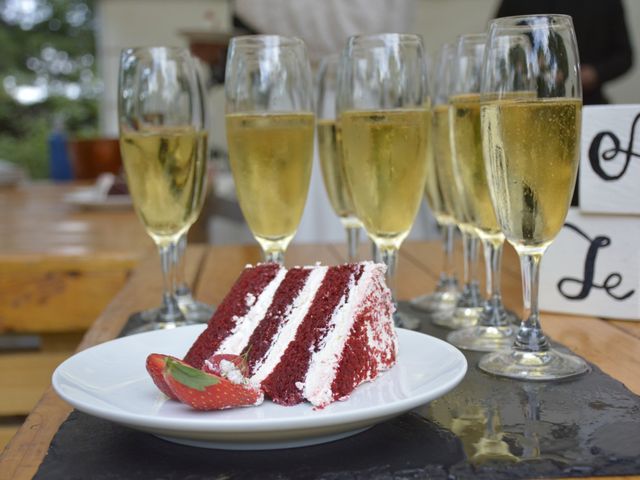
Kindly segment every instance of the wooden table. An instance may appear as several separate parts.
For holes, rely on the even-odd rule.
[[[640,393],[640,324],[617,321],[607,321],[590,317],[553,314],[545,314],[542,319],[546,332],[627,385],[634,393]],[[0,479],[25,479],[33,476],[47,451],[51,438],[72,409],[49,388],[0,458]],[[244,265],[260,260],[258,249],[252,246],[204,247],[192,247],[187,256],[187,273],[199,300],[212,303],[219,303]],[[87,332],[79,348],[83,349],[116,337],[130,313],[156,304],[161,281],[154,266],[158,260],[153,256],[148,256],[140,264],[127,283]],[[405,299],[430,291],[434,287],[441,262],[438,246],[432,243],[409,243],[402,248],[399,262],[398,297]],[[328,245],[292,246],[287,254],[287,265],[307,264],[317,261],[332,263],[344,261],[344,248]],[[505,302],[509,308],[519,309],[521,304],[518,264],[514,252],[509,249],[506,253],[503,281]],[[361,255],[367,257],[368,247],[363,245]]]
[[[52,370],[76,349],[84,333],[123,286],[136,264],[153,249],[153,244],[139,222],[132,208],[112,210],[84,210],[64,202],[64,195],[78,188],[87,188],[88,182],[53,183],[49,182],[34,182],[0,189],[0,334],[11,332],[37,334],[42,346],[38,350],[5,352],[0,355],[0,383],[3,393],[0,397],[0,448],[11,438],[49,384]],[[155,271],[160,272],[159,261]]]
[[[153,246],[151,240],[141,226],[132,208],[112,210],[84,210],[64,202],[64,196],[78,187],[87,187],[87,183],[60,183],[41,182],[24,184],[10,188],[0,188],[0,332],[12,331],[29,332],[53,332],[85,330],[121,288],[133,267]]]

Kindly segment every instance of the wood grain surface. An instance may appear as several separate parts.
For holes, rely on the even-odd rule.
[[[627,385],[634,392],[640,394],[640,332],[635,324],[617,321],[606,321],[598,318],[544,313],[543,319],[544,328],[551,337],[563,343]],[[49,389],[0,457],[0,479],[28,479],[35,474],[57,429],[72,409]],[[253,246],[192,247],[187,254],[187,273],[198,299],[210,303],[219,303],[245,264],[259,261],[259,249]],[[82,341],[79,350],[115,338],[131,313],[157,304],[160,287],[156,255],[149,254],[139,265],[125,286],[97,319]],[[431,291],[434,287],[442,260],[439,247],[434,243],[408,243],[402,248],[398,268],[397,294],[401,300]],[[290,266],[317,262],[336,263],[344,261],[344,248],[333,245],[291,246],[285,261]],[[507,251],[502,279],[506,305],[518,312],[521,308],[519,269],[513,252]],[[363,245],[360,252],[363,258],[369,257],[369,246]],[[605,477],[610,478],[640,478],[636,477]]]
[[[132,208],[105,210],[86,210],[65,202],[65,195],[79,188],[87,188],[88,183],[69,182],[65,183],[36,182],[23,184],[9,188],[0,188],[0,295],[0,331],[39,332],[54,332],[86,330],[124,284],[132,269],[154,244],[142,227]]]

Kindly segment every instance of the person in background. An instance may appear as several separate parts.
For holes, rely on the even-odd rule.
[[[235,0],[234,5],[235,25],[244,27],[249,33],[266,33],[300,37],[307,45],[311,64],[317,64],[324,56],[338,52],[345,46],[347,37],[357,34],[385,33],[390,32],[403,33],[408,31],[415,0]]]
[[[581,73],[583,89],[583,101],[585,105],[610,103],[603,92],[603,84],[623,75],[632,67],[633,53],[625,18],[624,8],[621,0],[502,0],[496,13],[495,17],[535,14],[566,14],[572,17],[575,28],[581,64]]]

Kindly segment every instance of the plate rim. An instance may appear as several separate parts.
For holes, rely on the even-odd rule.
[[[210,432],[221,433],[281,432],[365,422],[369,419],[371,424],[375,424],[380,419],[390,418],[426,404],[452,390],[462,381],[468,369],[468,363],[465,356],[455,347],[445,341],[424,333],[397,328],[399,338],[410,336],[423,336],[445,348],[456,358],[457,369],[440,385],[421,394],[380,405],[376,404],[355,410],[350,410],[309,417],[284,419],[280,418],[272,419],[265,418],[258,422],[246,419],[215,419],[210,417],[204,418],[178,418],[132,413],[125,410],[112,408],[108,409],[76,399],[66,393],[60,384],[65,367],[84,353],[133,336],[117,338],[91,347],[76,353],[67,359],[56,368],[52,376],[52,385],[56,393],[65,401],[78,410],[94,416],[147,431],[160,429],[176,432],[186,432],[190,431],[200,433]],[[196,331],[204,329],[206,325],[179,327]],[[146,332],[135,336],[152,334],[157,332]],[[308,409],[314,408],[308,403]],[[280,408],[292,408],[284,406]]]

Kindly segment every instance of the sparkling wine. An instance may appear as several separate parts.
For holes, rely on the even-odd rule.
[[[462,187],[462,200],[470,222],[477,230],[479,234],[488,237],[499,237],[503,239],[500,227],[497,221],[490,195],[482,147],[480,112],[480,94],[456,95],[450,99],[451,108],[449,112],[451,129],[454,172]]]
[[[176,239],[186,231],[198,217],[205,192],[204,179],[206,168],[207,138],[206,132],[187,128],[159,128],[140,132],[122,132],[120,139],[120,146],[130,192],[137,213],[150,235],[160,244]]]
[[[265,251],[284,250],[296,232],[305,204],[310,178],[314,136],[314,115],[310,113],[282,113],[244,114],[234,113],[226,116],[226,125],[230,162],[240,206],[250,229]]]
[[[341,119],[343,139],[343,152],[348,182],[358,218],[362,221],[368,233],[381,248],[399,248],[402,241],[408,234],[417,213],[424,190],[427,171],[427,156],[430,112],[426,109],[406,109],[402,110],[352,111],[343,112]]]
[[[427,150],[427,177],[425,187],[425,195],[430,208],[438,223],[442,225],[453,223],[453,218],[445,208],[441,187],[438,180],[434,150],[433,132],[432,121],[429,126],[430,130],[430,144]]]
[[[493,101],[482,105],[481,110],[484,149],[487,160],[490,190],[499,222],[508,240],[518,248],[536,248],[543,250],[554,238],[562,228],[571,200],[578,169],[582,102],[578,99],[551,98],[536,100],[511,100]]]
[[[318,147],[321,166],[325,188],[332,207],[345,226],[359,226],[359,222],[355,216],[355,211],[350,191],[346,182],[344,162],[342,156],[342,144],[340,128],[334,120],[318,120],[317,125]]]
[[[463,210],[463,206],[461,198],[461,193],[456,182],[453,169],[450,132],[449,123],[449,105],[439,105],[434,107],[432,114],[432,126],[434,161],[439,184],[441,189],[443,204],[443,210],[451,216],[456,224],[463,227],[468,224],[467,216]]]

